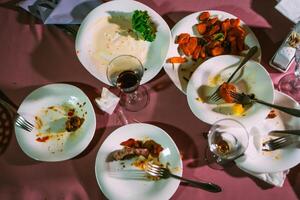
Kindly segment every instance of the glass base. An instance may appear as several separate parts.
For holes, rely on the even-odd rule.
[[[224,170],[224,169],[229,167],[233,165],[234,165],[234,160],[223,160],[221,159],[216,155],[210,151],[209,147],[208,145],[205,151],[205,160],[208,166],[213,169],[220,170]]]
[[[300,102],[300,80],[297,80],[296,76],[293,74],[288,74],[284,76],[279,80],[278,87],[279,91],[280,91],[288,95],[298,102]]]
[[[134,92],[128,93],[122,93],[120,102],[123,107],[127,110],[132,112],[136,112],[141,110],[145,107],[146,107],[148,103],[150,98],[146,88],[143,86],[139,86]]]

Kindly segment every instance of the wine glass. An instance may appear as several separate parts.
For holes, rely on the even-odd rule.
[[[138,111],[145,107],[149,100],[149,96],[146,89],[144,87],[140,87],[140,82],[143,76],[144,72],[144,68],[140,60],[134,56],[130,55],[120,55],[111,60],[107,68],[106,74],[108,79],[112,85],[120,89],[121,93],[120,103],[124,106],[126,110],[133,111]]]
[[[248,137],[248,133],[245,127],[239,122],[233,119],[223,119],[219,120],[213,124],[209,131],[208,136],[208,150],[209,150],[206,154],[206,160],[210,167],[217,169],[223,169],[225,165],[238,158],[242,156],[246,150],[248,146],[249,139]]]
[[[278,87],[279,91],[280,91],[290,96],[298,102],[300,103],[300,46],[299,44],[296,48],[295,57],[296,66],[295,67],[294,73],[288,74],[284,76],[279,80]]]

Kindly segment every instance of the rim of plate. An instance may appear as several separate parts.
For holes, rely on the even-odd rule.
[[[111,133],[107,137],[102,144],[99,149],[95,161],[95,174],[98,185],[103,194],[108,198],[113,198],[111,193],[105,189],[110,187],[107,184],[104,179],[108,179],[100,176],[104,174],[105,170],[100,167],[103,167],[103,160],[105,163],[105,158],[102,157],[107,155],[112,152],[103,152],[110,141],[112,141],[116,135],[123,134],[119,132],[123,130],[123,133],[129,135],[126,138],[133,134],[126,132],[126,129],[132,129],[136,130],[141,129],[146,129],[148,128],[152,130],[154,129],[158,131],[152,134],[157,137],[163,137],[168,140],[168,144],[176,151],[176,157],[178,157],[178,162],[179,166],[179,173],[176,173],[177,175],[182,176],[183,170],[183,165],[177,145],[167,132],[160,128],[154,125],[145,123],[131,123],[133,124],[128,124],[120,127],[116,129]],[[168,181],[168,183],[173,184],[171,188],[167,191],[163,190],[160,191],[164,191],[166,199],[169,199],[175,193],[179,186],[181,180],[175,179],[163,179]],[[137,132],[135,134],[140,135],[140,137],[147,137],[150,135]],[[144,199],[157,199],[150,196],[145,196]],[[129,199],[135,199],[137,198],[129,197]],[[99,168],[101,169],[101,173],[99,172]],[[140,196],[138,196],[137,199],[140,199]],[[158,132],[160,136],[157,136]],[[115,150],[114,148],[110,150]],[[150,139],[154,138],[149,137]]]
[[[132,11],[139,9],[148,11],[148,14],[154,18],[153,20],[159,23],[158,31],[160,29],[161,37],[162,41],[165,42],[166,48],[161,48],[165,50],[159,54],[160,57],[157,56],[156,58],[159,58],[161,62],[156,62],[154,67],[152,61],[150,66],[143,66],[148,68],[144,73],[144,74],[140,83],[141,85],[146,83],[153,79],[160,71],[162,69],[167,57],[172,38],[170,29],[168,25],[164,19],[154,10],[148,6],[140,2],[132,0],[115,0],[100,4],[100,5],[92,10],[84,19],[80,26],[76,36],[75,42],[75,46],[76,54],[81,64],[86,70],[96,78],[102,82],[108,85],[113,86],[107,79],[106,74],[101,77],[97,73],[97,69],[89,63],[89,59],[82,56],[80,52],[82,47],[85,42],[85,38],[82,36],[88,27],[89,23],[96,17],[98,17],[99,13],[104,13],[110,10],[111,11],[123,11],[121,12]],[[124,10],[124,7],[120,7],[123,5],[130,6],[132,7],[127,9],[129,10]],[[118,10],[114,10],[111,8],[121,8]],[[165,40],[166,37],[169,40]],[[150,60],[153,58],[148,59],[146,60]],[[105,14],[102,16],[106,16]]]
[[[25,105],[29,99],[33,96],[44,91],[44,90],[55,89],[55,90],[60,89],[68,90],[73,94],[70,94],[70,96],[75,94],[80,95],[82,99],[83,98],[86,103],[85,105],[88,106],[90,122],[88,123],[92,126],[87,128],[88,131],[84,132],[86,133],[90,133],[85,135],[85,139],[84,144],[81,144],[80,148],[79,148],[75,151],[72,153],[60,155],[58,158],[52,157],[46,158],[42,158],[38,156],[32,155],[28,149],[26,148],[28,148],[22,140],[23,138],[23,134],[32,134],[36,135],[32,132],[28,133],[28,132],[18,127],[14,124],[14,128],[16,136],[17,141],[22,150],[25,154],[33,159],[40,161],[54,162],[67,160],[72,158],[78,155],[84,151],[91,141],[95,133],[96,127],[96,117],[93,106],[91,102],[85,93],[79,88],[73,85],[62,83],[55,83],[53,84],[48,84],[40,87],[31,92],[22,102],[19,107],[17,112],[21,114],[25,114],[29,112],[23,112],[24,103]],[[31,116],[35,115],[32,113],[27,115],[33,117]],[[49,151],[49,155],[53,155],[50,153]],[[50,97],[50,93],[48,96]]]

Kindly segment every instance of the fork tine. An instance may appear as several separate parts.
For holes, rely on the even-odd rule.
[[[216,102],[222,98],[218,95],[218,93],[219,89],[217,89],[213,94],[208,97],[207,101],[210,102]]]
[[[26,126],[29,131],[32,131],[33,127],[33,125],[25,119],[22,117],[22,119],[24,126]]]
[[[271,151],[275,150],[281,148],[282,148],[289,145],[293,143],[291,137],[289,136],[284,136],[274,139],[272,139],[264,143],[263,144],[264,147],[270,147],[267,149],[264,150]]]
[[[22,128],[27,131],[31,132],[32,131],[34,126],[32,125],[34,124],[32,124],[23,117],[20,115],[18,115],[15,121],[16,125],[20,127],[21,128]]]

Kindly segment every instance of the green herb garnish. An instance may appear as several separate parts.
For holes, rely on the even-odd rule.
[[[132,28],[137,35],[139,36],[137,37],[150,42],[151,42],[155,40],[156,36],[156,32],[154,24],[151,21],[150,17],[147,12],[148,11],[135,10],[132,17]]]

